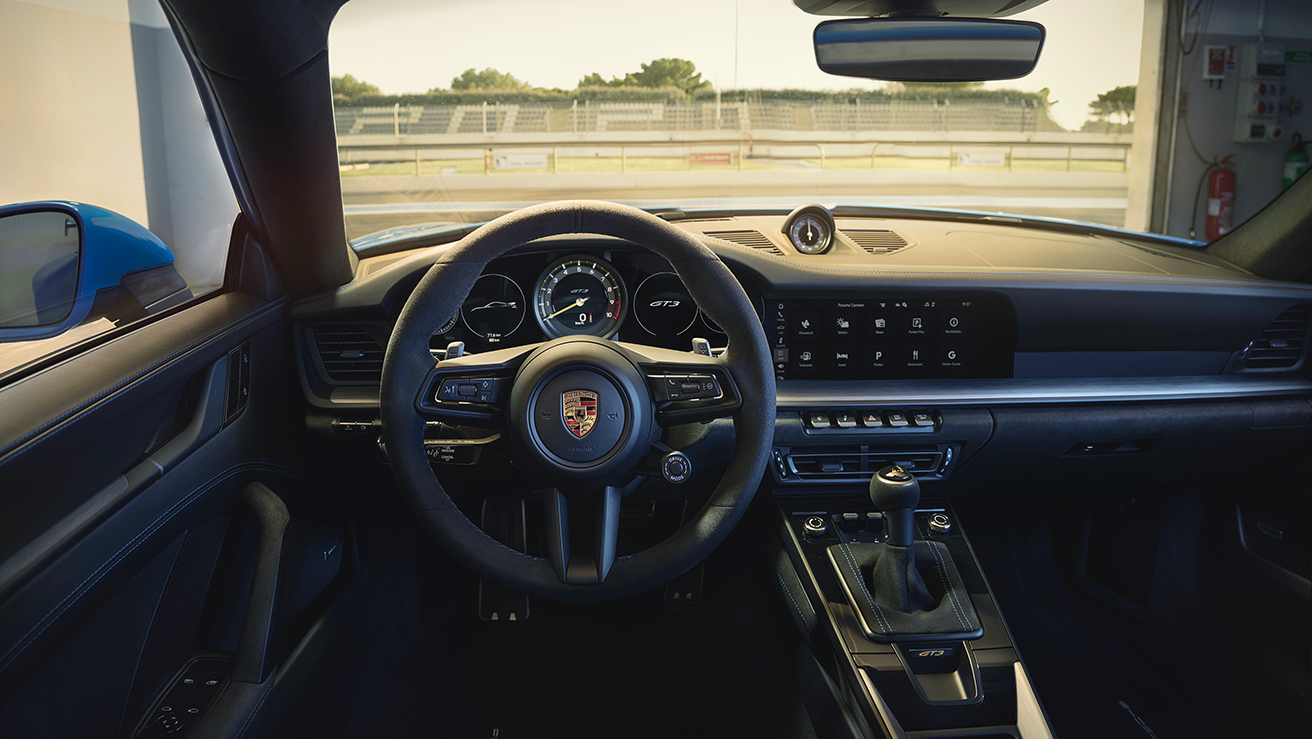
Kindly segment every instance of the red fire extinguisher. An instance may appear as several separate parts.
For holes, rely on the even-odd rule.
[[[1230,167],[1231,156],[1226,156],[1219,161],[1217,166],[1208,173],[1205,234],[1209,241],[1217,239],[1229,232],[1232,228],[1236,181],[1236,174]]]

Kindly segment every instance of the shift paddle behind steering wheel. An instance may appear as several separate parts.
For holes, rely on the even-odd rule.
[[[414,512],[437,539],[468,567],[527,593],[560,600],[606,600],[649,590],[690,569],[719,544],[742,516],[766,468],[776,415],[774,373],[759,316],[735,277],[712,251],[688,232],[640,210],[607,202],[565,201],[526,208],[491,221],[445,252],[423,277],[401,311],[387,348],[381,383],[383,434],[393,471]],[[564,234],[593,234],[620,238],[647,248],[668,260],[697,304],[729,337],[728,351],[716,357],[585,337],[572,337],[434,362],[428,345],[435,328],[456,311],[489,262],[513,248],[544,237]],[[434,475],[423,448],[426,421],[500,427],[517,465],[543,493],[548,557],[538,558],[513,550],[486,535],[457,508]],[[662,427],[732,416],[735,433],[735,449],[724,476],[703,508],[669,538],[635,555],[616,557],[620,505],[625,485],[659,444]],[[592,504],[596,519],[590,551],[573,551],[568,523],[570,505]],[[664,399],[665,376],[700,376],[708,389],[694,398]],[[475,396],[460,395],[458,387],[477,385]]]

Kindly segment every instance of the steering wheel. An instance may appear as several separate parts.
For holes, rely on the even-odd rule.
[[[775,382],[769,349],[758,315],[736,278],[714,253],[688,232],[636,208],[600,201],[563,201],[526,208],[487,223],[444,253],[419,282],[400,313],[386,351],[381,382],[383,435],[392,470],[412,509],[432,535],[469,568],[523,591],[555,600],[596,601],[628,596],[661,585],[694,566],[721,542],[744,513],[768,463],[775,418]],[[668,259],[698,306],[728,334],[729,348],[718,357],[576,336],[434,362],[428,343],[435,329],[455,313],[488,263],[516,246],[561,233],[614,236],[643,246]],[[489,537],[458,509],[435,476],[424,446],[427,421],[499,427],[516,465],[543,489],[548,557],[540,559],[514,550]],[[660,444],[661,427],[732,417],[736,444],[724,476],[704,507],[671,537],[635,555],[616,557],[621,500],[636,475],[653,475],[652,462],[669,449]],[[571,547],[569,508],[591,504],[596,517],[591,547]]]

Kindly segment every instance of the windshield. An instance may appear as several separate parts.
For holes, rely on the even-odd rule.
[[[347,232],[357,248],[417,233],[416,224],[474,224],[526,205],[565,198],[599,198],[650,208],[793,208],[804,203],[943,208],[1057,218],[1201,239],[1210,199],[1200,206],[1196,194],[1221,155],[1233,150],[1232,119],[1213,114],[1183,121],[1192,139],[1136,129],[1146,106],[1135,98],[1140,80],[1160,80],[1162,42],[1181,55],[1185,75],[1205,51],[1209,5],[1185,3],[1181,44],[1162,41],[1161,9],[1133,0],[1092,3],[1052,0],[1009,18],[1038,21],[1048,32],[1037,68],[1021,79],[983,83],[902,84],[827,75],[817,68],[811,30],[825,18],[805,13],[788,0],[668,0],[655,12],[649,4],[524,0],[435,4],[398,0],[353,0],[341,9],[330,34],[330,59]],[[1233,203],[1234,225],[1261,209],[1279,190],[1274,184]],[[1156,149],[1175,145],[1179,161],[1164,164]],[[1153,211],[1153,189],[1169,193],[1169,205]],[[1180,91],[1185,97],[1201,83],[1190,76]],[[1207,149],[1195,158],[1186,147],[1196,140]],[[1272,145],[1277,159],[1288,146]]]

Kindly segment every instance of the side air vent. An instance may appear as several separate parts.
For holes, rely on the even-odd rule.
[[[1308,330],[1309,318],[1312,313],[1312,305],[1300,305],[1287,310],[1279,316],[1253,341],[1245,348],[1242,359],[1244,368],[1252,370],[1293,368],[1298,364],[1303,352]]]
[[[890,253],[908,245],[907,241],[895,232],[888,230],[844,230],[840,232],[870,254],[883,254]]]
[[[384,349],[365,327],[347,324],[327,324],[314,327],[313,331],[317,352],[328,378],[338,382],[380,382],[384,356]]]
[[[763,234],[755,230],[736,230],[728,231],[705,232],[705,235],[717,238],[744,246],[780,256],[785,255],[770,239]]]

